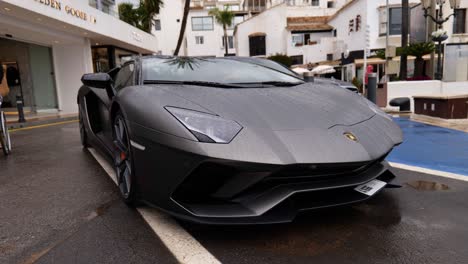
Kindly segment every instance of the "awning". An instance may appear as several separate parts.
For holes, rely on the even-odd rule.
[[[367,64],[369,65],[384,64],[386,63],[386,60],[379,58],[368,58],[367,60]],[[363,65],[364,63],[364,59],[357,59],[353,62],[357,65]],[[430,54],[426,55],[424,55],[423,58],[425,61],[430,60]],[[395,57],[391,60],[399,62],[401,58],[402,57],[398,56],[396,57]],[[414,60],[417,58],[413,56],[408,56],[407,60],[409,61]],[[435,58],[438,58],[438,56],[439,55],[435,54]]]
[[[328,24],[327,24],[329,16],[315,16],[313,17],[288,17],[287,20],[287,25],[286,29],[290,31],[329,31],[333,29],[333,27]]]
[[[248,37],[253,37],[266,36],[266,34],[262,32],[254,32],[256,33],[249,34]]]
[[[329,31],[333,30],[333,27],[327,24],[311,24],[309,25],[288,25],[286,28],[287,30],[292,31]]]

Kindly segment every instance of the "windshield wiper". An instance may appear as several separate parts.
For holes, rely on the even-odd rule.
[[[231,88],[245,88],[247,87],[240,84],[226,83],[211,82],[199,81],[180,81],[160,80],[146,80],[142,83],[147,84],[168,84],[187,85],[206,86],[210,87]]]
[[[268,81],[264,82],[260,82],[244,83],[235,83],[235,85],[248,85],[251,87],[259,86],[262,87],[269,87],[273,86],[280,87],[290,87],[300,85],[305,83],[303,82],[291,82],[273,81]]]

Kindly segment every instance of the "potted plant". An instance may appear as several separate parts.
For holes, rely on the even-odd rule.
[[[440,29],[436,31],[435,31],[431,34],[432,36],[432,40],[436,42],[442,42],[448,39],[447,32],[445,30],[441,29]]]
[[[409,45],[406,49],[407,56],[408,55],[416,57],[415,62],[414,76],[416,80],[417,79],[422,77],[424,72],[424,61],[423,57],[424,55],[432,53],[435,49],[435,45],[431,42],[426,42],[428,43],[413,43]]]

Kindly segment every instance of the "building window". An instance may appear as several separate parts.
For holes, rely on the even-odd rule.
[[[327,8],[335,8],[335,1],[328,1],[327,4]]]
[[[244,17],[243,15],[241,16],[236,16],[234,17],[230,26],[228,26],[228,29],[234,29],[236,25],[244,21]]]
[[[161,23],[160,19],[155,19],[157,20],[154,20],[155,29],[156,31],[160,31],[161,29]]]
[[[390,23],[389,35],[400,35],[401,33],[402,21],[402,8],[400,7],[389,8],[390,14],[388,18],[390,19]],[[380,35],[386,35],[387,33],[387,15],[386,10],[387,9],[383,8],[380,11],[380,24],[379,31]]]
[[[292,45],[295,46],[303,46],[304,44],[304,35],[302,34],[293,34],[292,37]]]
[[[205,16],[207,17],[192,17],[192,30],[195,31],[209,31],[213,30],[214,27],[213,22],[213,17],[209,16]]]
[[[466,33],[466,10],[468,9],[456,9],[455,11],[455,15],[453,29],[453,34],[461,34]]]
[[[204,37],[202,36],[196,36],[195,39],[197,45],[203,45],[204,43]]]
[[[296,56],[290,56],[290,57],[292,61],[292,65],[300,65],[304,64],[303,61],[303,55],[298,55]]]
[[[297,47],[305,45],[314,45],[318,44],[318,41],[316,40],[311,40],[312,34],[308,33],[294,33],[296,34],[292,34],[292,45],[295,47]]]
[[[234,41],[233,36],[228,36],[228,45],[229,43],[228,47],[229,49],[233,49],[234,47]],[[225,46],[225,38],[223,35],[222,40],[222,45],[224,49]]]
[[[333,54],[327,54],[327,55],[326,58],[327,56],[327,61],[333,61]]]
[[[261,35],[259,36],[250,36],[249,39],[249,44],[250,56],[262,56],[266,55],[266,37],[265,35]]]
[[[311,3],[312,6],[319,6],[320,4],[320,0],[312,0]]]

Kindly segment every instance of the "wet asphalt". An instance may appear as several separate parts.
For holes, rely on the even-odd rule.
[[[14,154],[6,159],[0,156],[0,263],[176,263],[168,250],[142,219],[136,211],[127,207],[119,200],[117,188],[89,153],[80,147],[77,123],[13,132]],[[289,224],[239,227],[198,225],[184,222],[179,223],[190,233],[212,254],[223,263],[462,263],[468,263],[468,182],[395,169],[397,180],[403,187],[399,189],[386,189],[372,200],[352,206],[309,212],[298,217],[295,222]]]
[[[121,202],[115,185],[89,153],[81,148],[77,123],[16,132],[12,133],[13,154],[6,159],[0,154],[0,263],[176,263],[175,259],[147,225],[135,210],[129,208]]]

